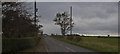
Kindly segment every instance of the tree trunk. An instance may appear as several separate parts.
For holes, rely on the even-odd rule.
[[[61,29],[62,36],[65,36],[65,30],[66,29],[62,28]]]

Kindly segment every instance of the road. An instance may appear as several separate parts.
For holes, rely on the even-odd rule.
[[[65,42],[54,39],[49,37],[45,37],[46,47],[48,52],[96,52],[92,50],[91,50],[81,47],[70,44]]]

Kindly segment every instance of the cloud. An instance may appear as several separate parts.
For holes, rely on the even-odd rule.
[[[67,11],[69,14],[69,9],[71,5],[73,8],[73,19],[75,23],[73,30],[74,33],[87,33],[94,34],[92,33],[97,34],[117,34],[118,28],[118,9],[117,2],[39,2],[38,1],[37,6],[39,10],[39,15],[43,16],[40,19],[40,24],[43,24],[44,28],[43,26],[44,33],[49,33],[47,34],[56,33],[60,34],[60,27],[54,24],[53,19],[55,18],[55,14],[58,12],[62,12]]]
[[[38,2],[118,2],[120,0],[36,0]],[[20,0],[21,2],[23,1],[26,2],[24,1],[28,2],[31,2],[36,1],[34,0]],[[1,0],[4,1],[9,1],[7,0]],[[16,1],[14,0],[9,0],[12,1]]]

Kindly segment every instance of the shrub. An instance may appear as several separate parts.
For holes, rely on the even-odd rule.
[[[54,37],[61,38],[65,38],[62,36],[56,36]]]
[[[73,40],[74,36],[69,36],[68,35],[67,40]]]
[[[80,38],[82,37],[77,36],[76,36],[73,41],[78,42],[83,39]]]
[[[67,37],[69,36],[64,36],[63,40],[67,40]]]

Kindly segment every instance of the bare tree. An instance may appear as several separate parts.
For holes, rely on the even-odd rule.
[[[68,12],[63,12],[65,13],[57,13],[55,18],[56,19],[52,20],[56,22],[55,25],[59,25],[61,28],[61,32],[64,37],[65,35],[68,31],[70,31],[71,25],[70,27],[70,22],[72,22],[72,27],[73,27],[73,23],[74,24],[71,20],[70,16],[66,13]]]

